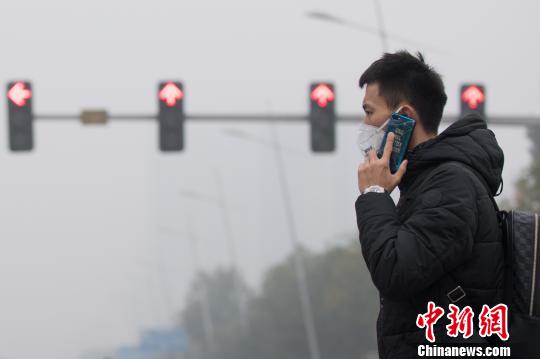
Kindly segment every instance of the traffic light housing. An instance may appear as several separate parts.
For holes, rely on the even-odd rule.
[[[335,111],[335,94],[334,85],[330,83],[312,83],[310,87],[310,115],[309,113],[310,128],[311,150],[314,152],[333,152],[335,149],[335,124],[336,120]]]
[[[29,151],[33,149],[33,120],[32,101],[33,93],[31,83],[23,81],[16,81],[8,83],[6,93],[8,105],[9,142],[10,151]]]
[[[159,143],[161,151],[181,151],[184,147],[184,123],[185,117],[183,109],[184,92],[182,82],[165,81],[159,84],[158,92],[159,110],[158,118],[159,122]]]
[[[477,113],[486,120],[485,111],[485,101],[486,103],[485,87],[480,84],[465,84],[461,86],[460,95],[461,109],[460,118],[470,113]]]

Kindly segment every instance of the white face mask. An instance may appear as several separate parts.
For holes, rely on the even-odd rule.
[[[358,130],[357,140],[357,144],[360,149],[365,157],[367,157],[368,153],[372,148],[378,151],[382,143],[384,137],[386,125],[390,121],[389,117],[382,125],[378,127],[370,125],[363,123],[360,124],[360,128]],[[403,107],[399,107],[394,113],[398,113]]]

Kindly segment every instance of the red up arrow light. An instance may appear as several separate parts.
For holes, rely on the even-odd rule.
[[[311,100],[316,101],[318,105],[323,108],[327,106],[329,102],[334,101],[335,97],[334,91],[326,84],[318,84],[311,92],[310,96]]]
[[[477,109],[479,105],[480,104],[484,102],[485,98],[484,92],[474,85],[470,85],[472,86],[467,87],[465,91],[463,92],[462,93],[462,101],[465,101],[471,109]]]
[[[309,115],[310,127],[310,134],[311,150],[314,152],[333,152],[335,149],[335,125],[336,121],[335,108],[335,92],[333,84],[320,82],[310,84],[309,99],[310,97],[310,111]]]
[[[477,84],[466,84],[461,86],[460,96],[461,104],[461,117],[462,117],[470,113],[475,113],[480,115],[485,118],[485,104],[486,100],[485,89],[483,85]]]
[[[22,82],[15,82],[8,91],[7,95],[10,100],[16,105],[22,108],[32,96],[31,89],[27,88],[26,83]]]
[[[185,99],[184,88],[181,82],[166,81],[160,83],[158,88],[159,110],[158,116],[159,126],[159,141],[161,151],[181,151],[184,146],[184,125],[185,116],[183,110],[183,103]]]
[[[163,88],[159,91],[159,99],[167,104],[167,106],[171,107],[175,106],[177,102],[183,98],[183,93],[181,89],[173,82],[168,82],[170,83],[165,84]]]

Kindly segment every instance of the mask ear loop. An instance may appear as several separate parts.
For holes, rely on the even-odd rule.
[[[390,118],[389,118],[380,126],[379,127],[376,131],[379,132],[383,130],[390,120]]]
[[[391,117],[387,119],[376,131],[377,134],[384,130],[388,123],[391,119]],[[376,149],[377,154],[379,153],[379,149]]]
[[[404,106],[400,106],[395,112],[394,110],[394,113],[399,114],[401,110],[402,110]]]

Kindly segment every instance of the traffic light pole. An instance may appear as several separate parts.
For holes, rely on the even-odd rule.
[[[192,115],[186,114],[186,120],[205,121],[252,121],[290,122],[308,122],[309,115],[287,114],[196,114]],[[488,124],[505,125],[540,126],[540,117],[530,116],[511,116],[500,115],[496,116],[488,116]],[[157,116],[152,114],[117,114],[115,115],[109,115],[107,119],[114,120],[157,120]],[[33,119],[42,120],[80,120],[80,115],[56,114],[36,114]],[[337,122],[352,123],[359,123],[364,120],[362,115],[336,115]],[[453,115],[442,117],[442,123],[452,123],[458,120],[459,116]]]
[[[273,146],[277,164],[280,183],[280,187],[285,207],[285,217],[293,250],[293,262],[296,279],[300,297],[300,304],[310,359],[321,359],[318,337],[315,322],[313,310],[311,302],[307,280],[304,258],[301,252],[301,246],[295,223],[294,210],[293,212],[291,197],[288,189],[288,185],[284,162],[280,146],[278,145],[277,130],[273,125],[272,130],[274,146]]]

